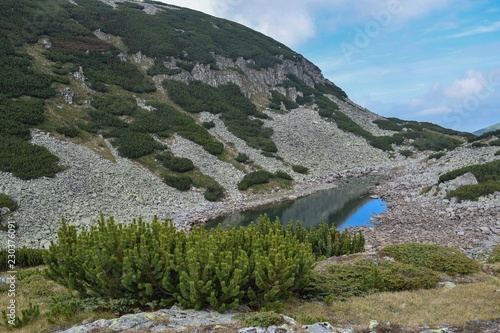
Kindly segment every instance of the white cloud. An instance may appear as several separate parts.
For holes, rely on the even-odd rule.
[[[481,72],[472,70],[468,70],[464,78],[456,79],[444,92],[447,97],[458,100],[467,98],[481,93],[485,88],[486,90],[487,81],[484,74]]]
[[[421,116],[425,116],[438,115],[447,114],[453,112],[453,111],[450,107],[442,105],[442,106],[428,108],[417,112],[417,115]]]
[[[467,31],[449,36],[446,38],[457,38],[475,35],[485,33],[494,32],[500,30],[500,22],[496,22],[489,25],[487,25],[475,27]]]

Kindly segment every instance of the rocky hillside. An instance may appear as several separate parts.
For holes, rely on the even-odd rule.
[[[63,215],[71,224],[90,225],[103,212],[125,222],[135,216],[172,218],[179,226],[196,214],[276,195],[280,197],[295,195],[300,185],[315,179],[324,179],[354,168],[365,169],[388,163],[409,151],[454,149],[471,136],[431,124],[384,118],[354,104],[344,91],[323,76],[319,68],[286,46],[238,24],[190,10],[153,1],[84,0],[3,0],[0,5],[3,17],[0,24],[0,192],[18,203],[17,211],[2,207],[3,220],[17,223],[19,242],[32,246],[47,246],[54,236]],[[244,176],[248,186],[245,190],[241,185]]]

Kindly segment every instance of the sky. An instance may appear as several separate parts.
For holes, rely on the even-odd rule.
[[[309,0],[161,0],[167,3],[193,9],[241,23],[265,34],[288,46],[318,66],[326,77],[344,90],[352,101],[374,112],[386,117],[396,117],[407,120],[428,121],[449,128],[471,132],[500,122],[500,2],[495,0]]]

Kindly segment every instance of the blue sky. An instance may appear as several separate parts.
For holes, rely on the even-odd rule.
[[[320,67],[324,75],[344,90],[353,101],[383,116],[433,122],[446,127],[467,131],[472,131],[500,122],[500,3],[496,0],[418,0],[361,0],[356,2],[349,0],[252,0],[166,0],[167,3],[191,8],[239,22],[264,33],[287,45]]]

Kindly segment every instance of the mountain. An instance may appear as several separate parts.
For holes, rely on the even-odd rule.
[[[188,214],[257,199],[275,191],[292,193],[294,183],[328,176],[344,170],[377,166],[415,150],[450,150],[460,145],[472,135],[443,128],[434,124],[382,117],[355,104],[344,91],[322,75],[321,70],[301,55],[270,38],[236,23],[191,10],[153,1],[85,0],[3,0],[0,4],[2,15],[0,22],[0,192],[16,200],[20,208],[7,216],[19,225],[19,236],[26,235],[25,243],[34,246],[45,246],[54,235],[62,215],[70,222],[85,225],[93,223],[100,212],[125,220],[138,216],[172,217],[180,225]]]
[[[479,136],[483,134],[488,132],[492,132],[498,130],[500,130],[500,123],[498,123],[493,125],[477,130],[472,133],[478,136]]]

